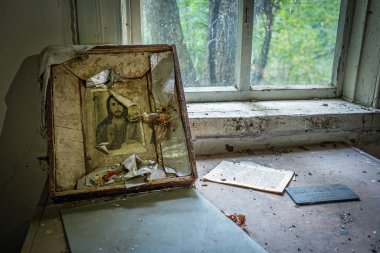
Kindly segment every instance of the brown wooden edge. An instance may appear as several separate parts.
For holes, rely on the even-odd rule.
[[[51,193],[51,199],[56,203],[85,199],[97,198],[101,197],[110,196],[114,196],[127,195],[135,193],[139,193],[157,191],[179,187],[193,187],[193,177],[189,176],[188,177],[174,178],[178,180],[173,180],[169,181],[169,178],[166,182],[154,183],[149,183],[139,186],[128,188],[122,185],[114,186],[108,188],[103,186],[103,187],[96,188],[96,191],[92,190],[71,190],[63,192],[59,192]]]
[[[182,81],[179,63],[178,61],[178,57],[176,49],[176,47],[173,43],[172,48],[175,67],[175,81],[177,84],[176,86],[177,90],[178,98],[180,106],[182,123],[185,131],[186,139],[188,150],[189,160],[191,164],[194,181],[194,183],[197,178],[197,172],[195,160],[195,155],[192,142],[192,138],[190,128],[190,124],[189,122],[187,109],[185,96]]]
[[[87,51],[80,53],[80,55],[89,54],[102,54],[107,53],[118,54],[122,54],[128,52],[143,52],[156,53],[166,51],[173,51],[173,47],[172,45],[164,44],[153,44],[151,45],[105,45],[97,46]]]
[[[48,170],[49,176],[48,174],[49,180],[49,192],[56,192],[56,180],[55,173],[56,169],[55,148],[55,139],[53,131],[54,127],[53,114],[54,113],[53,106],[53,96],[52,69],[54,68],[51,68],[51,74],[48,83],[46,98],[47,100],[45,106],[47,126],[48,149],[48,164],[49,168]]]
[[[117,46],[97,46],[92,49],[77,55],[96,54],[110,53],[117,54],[129,52],[147,52],[152,53],[170,51],[173,53],[175,72],[176,89],[180,108],[182,121],[186,137],[190,164],[192,171],[192,175],[178,178],[170,178],[130,188],[126,188],[122,185],[118,185],[109,187],[103,187],[87,190],[69,190],[61,192],[57,191],[55,181],[55,154],[54,145],[55,141],[53,133],[54,124],[53,119],[54,112],[53,107],[53,93],[52,74],[49,81],[47,92],[47,105],[48,139],[49,167],[49,189],[51,198],[55,202],[61,202],[89,198],[102,197],[112,195],[118,195],[161,190],[177,187],[188,187],[192,186],[197,178],[197,174],[194,151],[192,143],[191,135],[185,97],[181,78],[177,52],[175,45],[158,44],[156,45],[139,45]]]

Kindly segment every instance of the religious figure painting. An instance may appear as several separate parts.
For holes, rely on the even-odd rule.
[[[128,99],[108,92],[98,92],[94,94],[96,127],[95,132],[96,144],[98,149],[108,154],[118,155],[120,153],[130,153],[131,150],[143,152],[144,151],[142,126],[140,121],[138,105],[135,104]]]

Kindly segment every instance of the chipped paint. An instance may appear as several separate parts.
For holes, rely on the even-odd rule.
[[[270,102],[264,101],[252,103],[248,102],[212,103],[189,104],[189,114],[192,133],[196,138],[194,145],[197,154],[229,153],[232,146],[234,152],[239,150],[267,148],[271,146],[280,146],[299,145],[329,141],[351,141],[358,143],[363,134],[370,131],[380,131],[380,110],[365,108],[351,103],[336,99],[308,101],[276,101]]]

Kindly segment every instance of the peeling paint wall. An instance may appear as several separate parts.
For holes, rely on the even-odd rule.
[[[374,134],[380,132],[380,110],[371,109],[340,100],[336,99],[333,100],[317,100],[309,101],[305,100],[289,101],[233,102],[223,104],[217,103],[188,104],[190,121],[196,155],[222,153],[236,151],[261,149],[284,146],[293,146],[335,141],[345,141],[361,147],[370,142],[367,136],[371,136],[379,140],[380,134]]]

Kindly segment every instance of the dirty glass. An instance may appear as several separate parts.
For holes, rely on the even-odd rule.
[[[176,86],[174,58],[172,51],[166,51],[157,53],[135,52],[122,54],[115,56],[111,54],[97,55],[96,61],[100,61],[108,67],[98,66],[101,71],[91,69],[90,78],[84,80],[81,89],[81,96],[83,115],[83,126],[85,137],[86,173],[77,180],[76,189],[88,189],[92,187],[97,187],[115,185],[124,185],[128,188],[167,178],[175,175],[179,177],[191,175],[192,171],[187,144],[187,138],[183,122],[180,101]],[[108,68],[111,62],[114,67]]]
[[[181,111],[178,99],[178,95],[175,86],[175,80],[173,56],[171,52],[160,53],[152,54],[150,58],[151,65],[152,85],[152,92],[155,103],[154,106],[156,112],[160,113],[160,118],[166,115],[167,119],[155,126],[156,139],[161,149],[164,169],[166,173],[176,174],[178,176],[186,176],[191,174],[191,170],[187,146],[187,141],[181,115]]]
[[[235,86],[235,62],[237,43],[238,0],[170,0],[166,1],[142,0],[143,26],[143,44],[159,44],[164,43],[175,44],[177,48],[183,82],[184,86]]]
[[[331,80],[340,6],[340,0],[330,0],[326,1],[314,0],[256,0],[254,8],[253,25],[253,42],[251,62],[251,85],[272,85],[305,84],[330,84]]]

